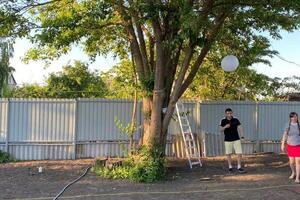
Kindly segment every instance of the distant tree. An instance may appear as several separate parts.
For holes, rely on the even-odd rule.
[[[79,61],[75,61],[73,65],[64,65],[62,71],[55,73],[50,74],[46,81],[46,85],[42,86],[35,84],[27,84],[23,86],[20,86],[15,89],[8,95],[12,97],[33,98],[78,98],[105,97],[108,93],[107,87],[101,78],[99,72],[90,72],[87,65]]]
[[[47,89],[45,86],[41,86],[37,84],[23,84],[25,85],[18,86],[6,94],[6,97],[21,98],[45,98],[49,97],[47,93]]]
[[[90,72],[87,65],[79,61],[75,61],[74,66],[70,65],[65,65],[61,72],[55,73],[50,74],[46,81],[46,87],[47,93],[49,97],[62,98],[80,98],[101,97],[105,97],[107,93],[107,89],[105,84],[102,80],[100,76],[95,72]]]
[[[15,69],[11,67],[9,63],[9,59],[13,56],[13,47],[12,43],[7,40],[1,39],[0,37],[0,97],[4,96],[3,95],[3,93],[7,85],[8,78],[11,72],[12,73],[14,70]]]
[[[288,96],[292,94],[299,94],[300,92],[300,77],[298,76],[293,76],[289,77],[286,77],[282,79],[278,78],[275,78],[273,83],[274,93],[269,99],[272,100],[288,100]]]

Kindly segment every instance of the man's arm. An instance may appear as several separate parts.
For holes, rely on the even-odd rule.
[[[226,124],[224,127],[220,125],[219,127],[219,131],[222,132],[224,132],[225,129],[230,127],[230,124]]]
[[[238,128],[238,132],[241,139],[244,139],[244,131],[241,125],[239,125]]]

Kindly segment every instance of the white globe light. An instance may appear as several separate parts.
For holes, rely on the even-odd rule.
[[[222,59],[221,64],[222,69],[226,72],[232,72],[236,70],[239,65],[239,61],[237,57],[233,55],[230,55],[226,56]]]

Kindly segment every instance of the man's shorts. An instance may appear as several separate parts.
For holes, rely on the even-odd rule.
[[[235,140],[237,141],[229,141],[231,142],[225,141],[225,153],[226,155],[231,154],[233,154],[235,151],[235,154],[242,154],[242,148],[241,141],[239,140]]]

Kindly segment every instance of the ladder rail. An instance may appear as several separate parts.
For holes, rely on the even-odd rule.
[[[185,151],[186,151],[186,154],[188,158],[190,166],[191,166],[190,159],[191,161],[190,155],[187,148],[186,147],[186,139],[185,137],[183,128],[181,118],[180,120],[181,115],[177,102],[176,104],[176,108],[177,114],[179,121],[178,119],[180,127],[183,138]],[[188,125],[190,128],[189,124],[188,122]]]
[[[189,162],[190,167],[191,169],[193,165],[198,164],[201,166],[202,166],[201,157],[196,145],[195,139],[192,132],[190,124],[188,118],[186,114],[186,111],[182,102],[178,101],[176,104],[176,109],[179,123],[181,132],[183,137],[185,151]],[[197,157],[198,158],[198,162],[192,162],[192,156],[193,158]],[[183,124],[182,120],[185,120],[185,123]],[[182,127],[187,127],[187,129],[185,129]],[[182,112],[182,114],[180,111],[180,107]],[[187,139],[188,136],[188,141]]]

